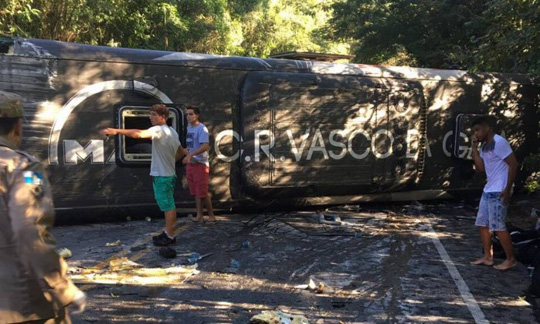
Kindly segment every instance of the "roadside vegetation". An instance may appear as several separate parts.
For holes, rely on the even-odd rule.
[[[371,64],[393,65],[513,73],[526,73],[539,80],[540,73],[540,0],[342,0],[71,0],[0,0],[0,33],[23,37],[49,39],[98,45],[231,55],[266,57],[272,54],[291,51],[304,51],[354,55],[353,62]],[[530,192],[540,191],[540,153],[526,157],[522,167],[531,174],[525,187]]]

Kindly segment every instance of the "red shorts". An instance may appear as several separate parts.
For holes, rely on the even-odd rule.
[[[209,167],[204,164],[200,163],[188,163],[186,170],[186,176],[188,183],[191,196],[195,196],[198,198],[205,198],[208,194],[209,172]]]

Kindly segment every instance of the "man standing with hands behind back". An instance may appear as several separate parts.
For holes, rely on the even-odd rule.
[[[481,117],[473,121],[472,127],[474,132],[472,139],[472,153],[476,172],[486,172],[487,181],[482,194],[475,225],[479,227],[480,234],[485,256],[472,262],[473,265],[483,265],[490,266],[494,264],[492,252],[491,233],[496,232],[506,255],[506,260],[500,264],[493,267],[498,270],[507,270],[517,265],[514,253],[511,238],[506,228],[505,220],[508,206],[512,192],[512,187],[517,171],[518,163],[507,140],[494,132],[489,120],[485,117]],[[483,143],[478,151],[478,142]]]
[[[187,113],[188,126],[186,142],[188,154],[183,158],[183,164],[187,164],[186,171],[186,176],[189,186],[190,194],[195,197],[197,210],[197,216],[193,221],[203,221],[203,207],[206,206],[211,222],[215,222],[215,217],[210,197],[208,193],[209,173],[209,156],[208,151],[210,147],[209,142],[209,136],[207,128],[200,121],[200,112],[199,108],[190,106],[186,109]]]

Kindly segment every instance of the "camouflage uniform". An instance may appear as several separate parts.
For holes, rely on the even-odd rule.
[[[32,156],[16,149],[16,145],[4,136],[0,136],[0,311],[0,323],[18,323],[22,322],[39,323],[71,323],[64,307],[72,302],[78,290],[67,276],[67,264],[55,251],[55,241],[50,231],[54,221],[54,212],[50,185],[45,175],[43,166]],[[0,118],[23,118],[21,97],[0,91]]]

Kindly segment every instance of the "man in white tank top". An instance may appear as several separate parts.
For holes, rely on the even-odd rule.
[[[476,172],[486,172],[487,182],[483,190],[475,225],[479,227],[480,234],[485,256],[472,262],[473,265],[480,265],[493,266],[491,232],[496,233],[506,254],[506,260],[500,264],[493,267],[498,270],[508,270],[517,264],[515,257],[511,238],[506,228],[505,221],[509,202],[512,192],[512,187],[517,171],[518,163],[508,141],[500,135],[495,134],[488,118],[480,117],[473,122],[472,126],[474,133],[472,140],[472,153]],[[479,152],[478,142],[482,144]]]

